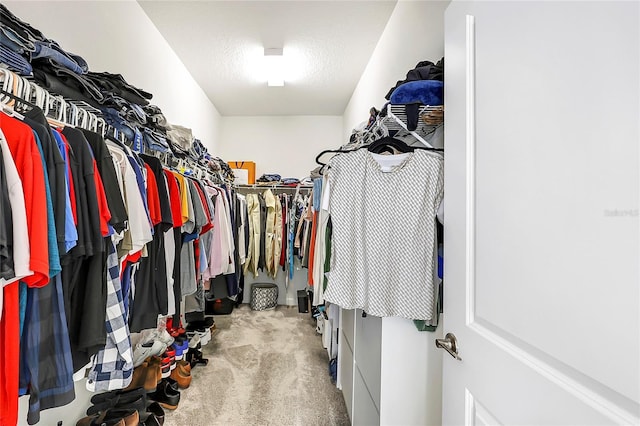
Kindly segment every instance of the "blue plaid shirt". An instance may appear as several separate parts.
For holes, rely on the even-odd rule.
[[[120,277],[120,267],[116,250],[112,240],[108,238],[107,277],[107,296],[106,319],[105,323],[107,335],[105,348],[100,350],[92,359],[92,366],[89,373],[86,386],[89,391],[106,391],[124,388],[129,385],[132,379],[133,365],[133,355],[128,324],[126,320]]]
[[[75,399],[73,376],[72,358],[65,314],[61,277],[58,275],[45,286],[40,288],[28,288],[26,316],[25,326],[21,344],[21,357],[20,394],[30,393],[27,419],[28,424],[32,425],[40,421],[40,410],[66,405]]]

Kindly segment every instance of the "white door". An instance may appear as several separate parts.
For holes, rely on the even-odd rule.
[[[445,17],[446,96],[445,231],[445,333],[456,334],[461,362],[444,353],[443,423],[451,425],[471,424],[592,425],[640,423],[640,307],[639,192],[640,7],[638,2],[451,2]]]

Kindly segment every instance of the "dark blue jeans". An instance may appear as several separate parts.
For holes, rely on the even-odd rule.
[[[72,71],[77,74],[84,74],[88,72],[88,67],[86,61],[79,56],[70,54],[66,52],[55,43],[53,42],[47,42],[35,41],[35,51],[31,55],[31,61],[43,58],[47,58],[59,65]]]

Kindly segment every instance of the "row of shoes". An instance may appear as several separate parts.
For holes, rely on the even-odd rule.
[[[134,348],[134,368],[132,380],[129,386],[124,389],[94,395],[91,400],[93,405],[87,410],[87,416],[77,422],[77,426],[161,426],[164,422],[164,409],[173,410],[177,409],[180,401],[180,390],[188,388],[192,382],[191,370],[198,365],[207,365],[208,361],[202,354],[201,348],[209,342],[215,325],[211,317],[195,324],[189,323],[186,330],[181,327],[173,328],[169,322],[167,330],[159,331],[155,330],[148,333]]]
[[[91,399],[92,406],[87,411],[87,416],[79,420],[75,426],[160,426],[164,425],[165,413],[161,404],[149,398],[145,389],[140,387],[133,389],[112,391],[95,395]]]

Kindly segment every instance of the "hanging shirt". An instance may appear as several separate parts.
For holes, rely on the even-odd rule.
[[[92,359],[91,366],[85,388],[91,392],[115,390],[125,388],[130,384],[133,374],[133,353],[130,338],[130,333],[126,318],[120,275],[120,268],[116,250],[112,241],[108,241],[107,247],[108,251],[106,274],[107,274],[107,297],[105,326],[107,331],[106,345]]]
[[[266,189],[263,194],[266,211],[264,236],[265,244],[264,242],[265,252],[265,263],[266,271],[269,276],[274,277],[274,254],[275,226],[276,216],[275,212],[276,208],[276,201],[275,197],[270,189]]]
[[[111,142],[107,142],[108,148],[119,171],[122,176],[122,186],[124,189],[125,201],[128,217],[128,228],[120,245],[119,250],[119,257],[123,257],[126,253],[131,255],[141,252],[144,246],[153,239],[149,223],[142,196],[137,186],[136,176],[125,152],[119,147]]]
[[[36,132],[34,132],[34,137],[40,151],[42,162],[44,177],[47,214],[47,225],[46,223],[48,245],[49,261],[49,276],[54,277],[61,272],[62,268],[61,267],[58,246],[57,235],[55,225],[55,219],[53,207],[53,199],[50,188],[49,183],[48,173],[44,159],[44,154],[40,140]]]
[[[2,151],[2,163],[6,178],[7,184],[7,192],[10,205],[12,221],[11,220],[13,242],[12,253],[13,277],[9,279],[0,278],[0,319],[2,319],[2,313],[3,287],[33,274],[29,268],[30,262],[30,242],[28,233],[27,218],[25,206],[25,200],[21,181],[9,147],[2,131],[0,129],[0,148]]]
[[[74,128],[65,127],[62,132],[69,144],[71,151],[72,172],[78,185],[74,185],[76,192],[76,201],[78,205],[78,217],[79,239],[78,246],[74,249],[83,248],[87,257],[104,251],[101,227],[105,212],[101,213],[98,198],[98,190],[96,186],[95,171],[93,157],[88,143],[82,132]],[[81,237],[85,246],[81,248]]]
[[[73,173],[70,153],[70,149],[67,139],[56,129],[52,129],[52,132],[58,144],[61,151],[64,149],[64,160],[66,164],[66,179],[67,179],[71,210],[72,212],[74,225],[77,227],[78,223],[77,212],[77,206],[75,184],[72,173]]]
[[[15,275],[13,260],[13,224],[11,204],[9,196],[8,182],[4,165],[4,153],[0,149],[0,163],[4,166],[0,168],[0,217],[2,217],[2,221],[0,221],[0,280],[4,281],[13,279]],[[2,296],[0,296],[0,317],[1,319]],[[0,289],[3,287],[0,284]]]
[[[101,178],[105,193],[108,207],[111,216],[109,223],[117,233],[121,233],[126,227],[128,216],[125,205],[120,181],[117,175],[112,156],[103,138],[100,134],[83,129],[81,129],[93,152],[99,175]]]
[[[260,225],[259,229],[261,230],[259,237],[260,256],[258,262],[258,270],[264,271],[266,264],[266,247],[267,225],[267,209],[266,201],[262,194],[257,194],[258,198],[259,211],[260,217]]]
[[[30,244],[30,264],[29,269],[34,273],[23,280],[28,286],[39,287],[46,285],[49,280],[49,260],[47,228],[41,225],[47,223],[47,207],[45,193],[44,171],[42,165],[42,159],[31,128],[17,120],[8,116],[0,112],[0,126],[10,150],[22,184],[25,202],[25,208]]]
[[[260,256],[260,238],[261,232],[260,209],[258,194],[247,194],[247,210],[249,226],[249,241],[247,253],[247,260],[245,264],[245,273],[252,272],[256,278],[258,275],[258,267]]]
[[[226,239],[226,243],[225,247],[226,253],[225,257],[221,260],[223,265],[223,274],[235,274],[235,244],[233,231],[233,227],[231,219],[232,214],[229,196],[225,188],[219,188],[220,193],[223,200],[224,210],[224,214],[222,217],[222,226]]]
[[[162,216],[160,204],[160,200],[158,192],[158,187],[155,176],[149,165],[145,164],[145,168],[147,172],[147,204],[149,208],[149,213],[151,220],[152,225],[155,226],[162,222]]]
[[[168,170],[164,170],[169,190],[170,204],[172,215],[172,219],[173,227],[181,227],[183,223],[181,205],[181,198],[180,189],[177,181],[174,174]]]
[[[247,208],[246,197],[240,194],[237,195],[240,204],[239,213],[239,221],[238,244],[238,253],[239,257],[240,265],[244,265],[247,257],[246,248],[245,233],[245,229],[248,225],[245,221],[245,215]]]
[[[189,219],[189,206],[188,208],[189,200],[189,193],[186,181],[185,182],[185,177],[180,174],[176,172],[172,172],[177,179],[179,184],[180,190],[180,194],[182,221],[184,225]]]
[[[67,153],[67,147],[61,135],[57,132],[52,132],[62,158],[64,165],[65,175],[64,173],[65,187],[65,217],[64,230],[65,238],[64,253],[68,252],[77,245],[78,235],[71,203],[70,170]]]
[[[436,292],[433,279],[435,265],[434,256],[436,241],[436,214],[443,195],[443,159],[441,155],[419,150],[405,154],[388,156],[373,154],[365,149],[331,158],[331,173],[328,180],[329,206],[333,228],[331,274],[324,297],[328,301],[349,309],[359,308],[374,316],[398,316],[413,319],[430,319],[437,314],[433,309]]]
[[[207,190],[212,196],[214,194],[215,211],[213,221],[212,237],[209,268],[203,272],[203,279],[208,280],[217,276],[225,272],[228,264],[228,247],[226,243],[226,237],[223,224],[225,212],[223,196],[217,189],[208,187]]]
[[[41,149],[41,155],[45,163],[44,169],[47,173],[47,179],[50,191],[56,235],[56,239],[58,246],[58,252],[62,254],[66,253],[65,247],[65,184],[64,186],[65,165],[56,143],[53,139],[51,130],[42,111],[38,108],[34,108],[25,114],[24,123],[30,126],[37,135]]]
[[[98,208],[100,213],[100,230],[103,237],[110,236],[113,232],[113,228],[110,227],[109,223],[111,219],[111,213],[108,204],[104,186],[100,175],[98,169],[95,159],[93,160],[94,180],[98,204]]]

